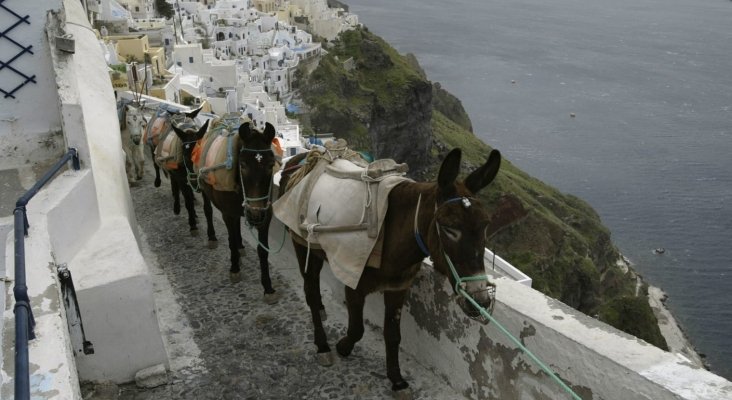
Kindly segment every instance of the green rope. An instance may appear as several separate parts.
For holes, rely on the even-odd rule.
[[[286,239],[287,229],[283,229],[283,232],[282,239],[277,250],[272,250],[260,242],[257,235],[254,234],[255,227],[249,226],[249,231],[252,236],[259,246],[266,250],[267,252],[271,254],[275,254],[279,253],[282,249],[284,245]]]
[[[448,255],[445,252],[444,255],[456,280],[455,290],[464,297],[480,312],[482,316],[488,319],[492,322],[521,350],[566,391],[571,395],[572,399],[577,400],[583,400],[570,388],[547,366],[540,360],[503,326],[494,318],[480,305],[466,291],[460,287],[460,283],[479,279],[488,276],[460,278]]]

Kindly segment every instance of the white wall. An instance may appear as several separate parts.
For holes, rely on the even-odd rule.
[[[60,133],[61,123],[58,108],[58,98],[54,91],[48,92],[55,84],[48,46],[43,28],[46,21],[46,10],[60,8],[61,0],[37,0],[32,2],[20,1],[7,1],[2,4],[21,16],[29,16],[29,24],[22,23],[6,35],[24,46],[32,46],[33,54],[25,53],[9,65],[28,76],[35,76],[36,83],[28,83],[13,94],[15,98],[6,97],[0,92],[0,169],[10,169],[45,160],[54,155],[60,155],[65,151]],[[24,79],[6,67],[0,71],[0,88],[6,91],[12,90]],[[3,37],[0,41],[0,60],[6,62],[22,50]],[[16,22],[17,18],[4,10],[0,10],[0,33]]]
[[[80,1],[64,0],[62,4],[57,2],[5,2],[6,7],[22,4],[39,19],[27,36],[38,40],[37,52],[40,71],[47,68],[51,71],[40,79],[34,96],[0,109],[5,117],[8,110],[16,112],[13,131],[1,131],[4,144],[7,137],[22,132],[42,131],[46,125],[55,124],[57,134],[66,145],[56,151],[60,154],[42,160],[43,165],[55,162],[66,146],[78,148],[82,171],[68,171],[53,179],[28,205],[31,228],[26,243],[27,272],[29,297],[37,323],[35,340],[30,342],[31,388],[33,398],[56,399],[80,399],[79,380],[108,380],[120,383],[132,381],[137,371],[158,364],[167,365],[167,358],[158,326],[150,277],[136,239],[137,224],[125,175],[121,138],[114,97],[102,50],[86,18]],[[72,273],[87,339],[94,344],[95,354],[85,355],[71,348],[76,339],[71,339],[55,273],[58,264],[66,264]],[[3,343],[2,398],[12,398],[13,368],[12,336],[5,330]],[[52,39],[61,31],[73,35],[76,49],[73,54],[60,52]],[[9,163],[26,164],[26,155],[40,144],[30,141],[9,159]],[[5,311],[4,327],[10,330],[14,323],[12,311]],[[12,301],[12,285],[7,285],[6,298]],[[7,250],[6,265],[13,263]],[[47,168],[36,168],[40,175]],[[45,107],[40,112],[37,103]]]

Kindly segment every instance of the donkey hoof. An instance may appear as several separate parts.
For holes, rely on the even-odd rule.
[[[353,349],[353,346],[349,346],[349,345],[345,343],[345,338],[344,336],[336,345],[336,349],[338,353],[341,357],[348,357],[351,353]]]
[[[178,204],[179,205],[174,205],[173,207],[173,211],[175,215],[179,215],[180,213],[180,205]]]
[[[322,353],[318,353],[317,352],[316,357],[318,364],[324,367],[329,367],[333,365],[334,363],[334,359],[332,351],[327,352]]]
[[[238,273],[230,273],[229,277],[232,284],[235,284],[241,281],[241,276],[240,272],[236,272]]]
[[[218,241],[216,240],[209,240],[208,243],[208,249],[216,249],[218,246]]]
[[[412,392],[410,388],[406,387],[407,388],[397,390],[393,392],[393,396],[395,400],[412,400],[413,398]]]
[[[156,188],[161,186],[161,180],[158,178],[156,178],[154,182],[154,187],[156,187]]]
[[[264,302],[268,305],[272,305],[276,304],[279,300],[281,296],[280,296],[279,292],[274,292],[272,293],[265,293],[263,297]]]
[[[326,321],[327,319],[327,314],[325,309],[320,309],[319,312],[321,320],[322,321]]]
[[[197,237],[199,234],[199,230],[197,229],[191,229],[190,231],[190,235],[193,237]]]

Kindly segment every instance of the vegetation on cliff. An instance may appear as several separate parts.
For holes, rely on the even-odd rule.
[[[472,134],[472,125],[459,100],[428,80],[413,56],[402,56],[379,37],[362,28],[344,33],[328,47],[328,54],[301,85],[301,98],[308,108],[309,129],[319,132],[331,132],[346,139],[352,147],[370,152],[379,158],[392,158],[409,163],[412,177],[420,179],[433,179],[443,155],[455,146],[463,149],[465,167],[472,169],[483,163],[490,147]],[[600,218],[589,205],[577,197],[564,194],[521,171],[505,159],[498,177],[482,198],[489,207],[497,207],[502,196],[513,196],[528,212],[527,216],[491,237],[489,246],[515,266],[532,277],[534,288],[575,308],[662,348],[667,348],[647,300],[647,288],[632,270],[618,262],[621,258]]]

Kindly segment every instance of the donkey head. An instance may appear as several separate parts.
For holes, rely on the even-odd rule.
[[[135,145],[139,145],[141,141],[144,130],[144,126],[146,122],[143,116],[142,111],[140,108],[129,105],[127,104],[125,112],[125,119],[126,125],[130,138]]]
[[[240,145],[239,162],[240,175],[242,187],[243,203],[247,223],[254,227],[266,222],[271,204],[273,169],[275,165],[275,155],[272,149],[272,142],[275,136],[275,128],[270,123],[266,123],[264,132],[256,131],[248,121],[239,126]]]
[[[492,150],[486,163],[472,173],[463,181],[457,181],[460,166],[461,154],[460,149],[454,149],[447,156],[442,164],[438,175],[436,201],[433,220],[427,238],[427,247],[433,259],[435,269],[447,276],[454,291],[462,290],[466,292],[479,304],[484,307],[491,307],[493,299],[492,285],[485,279],[484,254],[487,238],[487,226],[490,220],[490,216],[475,195],[495,178],[500,166],[501,156],[497,150]],[[459,296],[458,303],[465,313],[472,318],[477,318],[480,314],[463,296]]]
[[[175,123],[172,124],[172,128],[180,140],[182,148],[183,163],[187,173],[189,184],[195,190],[197,190],[197,175],[192,157],[194,148],[207,132],[210,120],[207,120],[199,129],[192,121],[183,123],[179,125]]]

